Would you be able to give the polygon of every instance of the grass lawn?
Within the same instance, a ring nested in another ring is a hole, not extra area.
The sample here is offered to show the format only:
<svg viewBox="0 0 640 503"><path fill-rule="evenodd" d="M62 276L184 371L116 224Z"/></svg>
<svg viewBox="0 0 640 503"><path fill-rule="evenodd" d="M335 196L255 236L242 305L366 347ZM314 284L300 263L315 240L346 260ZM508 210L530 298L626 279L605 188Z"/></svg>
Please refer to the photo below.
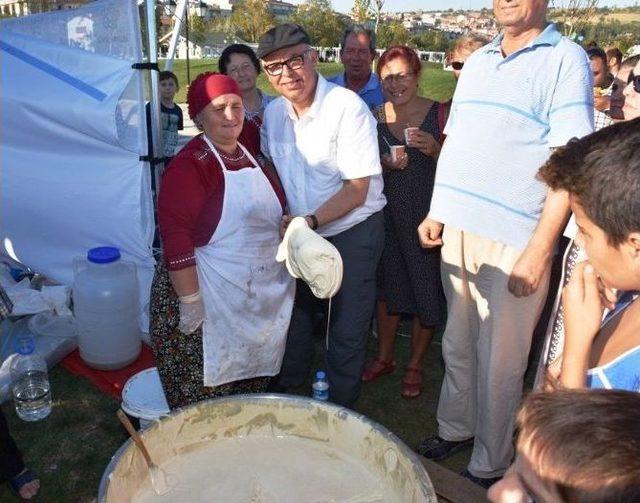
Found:
<svg viewBox="0 0 640 503"><path fill-rule="evenodd" d="M443 70L441 65L433 63L423 63L423 71L420 83L420 90L422 95L439 101L446 101L452 97L454 85L454 80L452 72ZM186 60L174 60L173 72L177 75L181 87L176 97L176 103L186 103L186 89L187 75ZM197 59L190 61L189 67L191 80L204 71L218 71L218 59ZM328 77L332 76L342 71L342 65L337 63L319 63L318 68L321 74ZM263 71L258 77L258 87L269 94L276 94L268 81ZM162 59L159 64L161 69L165 67Z"/></svg>
<svg viewBox="0 0 640 503"><path fill-rule="evenodd" d="M11 402L5 403L3 409L13 435L23 453L26 464L37 472L41 480L41 495L37 501L59 503L81 503L93 501L97 494L100 478L112 455L127 437L114 414L119 406L118 402L101 393L87 380L72 375L57 366L50 373L54 405L51 415L41 422L27 423L17 418ZM403 364L408 360L409 338L398 336L397 347L398 370L373 383L365 384L356 407L357 411L369 416L395 433L412 448L424 437L436 431L435 414L442 376L440 344L434 340L425 362L425 393L413 400L403 399L399 394ZM469 451L458 454L443 464L459 472L467 464ZM0 502L19 502L4 486L0 486ZM372 336L370 343L370 354L375 350L375 340ZM323 341L319 339L317 347L321 349Z"/></svg>

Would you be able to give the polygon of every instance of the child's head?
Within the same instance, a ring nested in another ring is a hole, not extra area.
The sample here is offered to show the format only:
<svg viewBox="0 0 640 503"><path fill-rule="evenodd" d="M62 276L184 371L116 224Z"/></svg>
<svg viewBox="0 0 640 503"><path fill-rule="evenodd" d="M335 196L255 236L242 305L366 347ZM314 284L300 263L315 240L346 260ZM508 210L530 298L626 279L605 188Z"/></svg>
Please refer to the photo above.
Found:
<svg viewBox="0 0 640 503"><path fill-rule="evenodd" d="M493 503L524 501L523 496L527 494L537 503L628 503L640 501L640 394L626 391L596 390L559 390L552 392L531 394L526 398L517 418L519 430L516 459L504 479L491 488L488 495Z"/></svg>
<svg viewBox="0 0 640 503"><path fill-rule="evenodd" d="M172 100L179 89L179 85L177 77L173 72L169 71L160 71L159 74L159 88L161 99L168 100Z"/></svg>
<svg viewBox="0 0 640 503"><path fill-rule="evenodd" d="M554 190L564 190L569 193L571 205L579 230L577 241L584 247L592 265L606 286L623 290L640 290L640 156L640 119L618 123L598 131L581 139L573 139L565 146L554 152L539 172L539 177Z"/></svg>

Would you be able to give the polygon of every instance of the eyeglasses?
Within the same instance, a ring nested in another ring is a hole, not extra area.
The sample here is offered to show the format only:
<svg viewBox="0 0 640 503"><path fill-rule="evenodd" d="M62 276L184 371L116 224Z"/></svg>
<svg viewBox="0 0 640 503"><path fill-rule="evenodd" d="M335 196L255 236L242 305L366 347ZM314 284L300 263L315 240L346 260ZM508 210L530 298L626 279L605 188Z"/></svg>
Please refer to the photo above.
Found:
<svg viewBox="0 0 640 503"><path fill-rule="evenodd" d="M452 63L451 61L451 66L454 70L458 71L462 69L464 65L464 62L458 61L453 61Z"/></svg>
<svg viewBox="0 0 640 503"><path fill-rule="evenodd" d="M640 93L640 75L634 75L633 70L629 75L627 83L627 85L632 84L633 88L636 93Z"/></svg>
<svg viewBox="0 0 640 503"><path fill-rule="evenodd" d="M296 55L284 61L279 62L271 64L264 66L265 72L271 76L277 76L281 75L285 65L291 70L298 70L304 66L304 57L313 49L308 49L299 55Z"/></svg>
<svg viewBox="0 0 640 503"><path fill-rule="evenodd" d="M414 77L415 73L408 73L404 74L392 74L387 76L382 79L382 85L389 85L395 82L402 83L407 81Z"/></svg>
<svg viewBox="0 0 640 503"><path fill-rule="evenodd" d="M230 75L234 75L239 73L248 71L250 68L254 68L254 66L250 63L246 62L236 67L231 67L227 69L227 73Z"/></svg>

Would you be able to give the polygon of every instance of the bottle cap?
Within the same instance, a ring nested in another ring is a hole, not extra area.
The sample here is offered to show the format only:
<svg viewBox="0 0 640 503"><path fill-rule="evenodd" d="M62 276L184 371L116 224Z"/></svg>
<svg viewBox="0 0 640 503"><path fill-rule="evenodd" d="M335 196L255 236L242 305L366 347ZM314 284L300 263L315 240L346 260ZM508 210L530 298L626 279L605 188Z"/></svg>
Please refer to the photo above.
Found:
<svg viewBox="0 0 640 503"><path fill-rule="evenodd" d="M119 249L115 247L97 247L89 250L87 254L87 258L89 262L101 264L111 263L116 261L120 259L121 255Z"/></svg>
<svg viewBox="0 0 640 503"><path fill-rule="evenodd" d="M18 354L24 355L28 355L34 352L35 348L35 343L31 337L19 337L15 342L15 349Z"/></svg>
<svg viewBox="0 0 640 503"><path fill-rule="evenodd" d="M316 379L319 380L326 379L326 375L324 371L317 371L316 374Z"/></svg>

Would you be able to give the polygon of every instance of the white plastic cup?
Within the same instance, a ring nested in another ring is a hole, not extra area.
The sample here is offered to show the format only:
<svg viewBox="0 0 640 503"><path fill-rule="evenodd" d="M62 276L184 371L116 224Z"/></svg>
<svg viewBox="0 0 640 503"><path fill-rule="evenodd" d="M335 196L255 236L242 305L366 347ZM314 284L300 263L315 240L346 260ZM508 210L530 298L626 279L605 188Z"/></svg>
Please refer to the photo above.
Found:
<svg viewBox="0 0 640 503"><path fill-rule="evenodd" d="M390 146L390 154L392 162L396 162L404 155L405 151L405 146L403 145L393 145L395 146Z"/></svg>
<svg viewBox="0 0 640 503"><path fill-rule="evenodd" d="M419 129L418 127L408 127L404 129L404 135L405 141L408 145L409 141L409 137L411 132L416 131L416 132L420 130Z"/></svg>

